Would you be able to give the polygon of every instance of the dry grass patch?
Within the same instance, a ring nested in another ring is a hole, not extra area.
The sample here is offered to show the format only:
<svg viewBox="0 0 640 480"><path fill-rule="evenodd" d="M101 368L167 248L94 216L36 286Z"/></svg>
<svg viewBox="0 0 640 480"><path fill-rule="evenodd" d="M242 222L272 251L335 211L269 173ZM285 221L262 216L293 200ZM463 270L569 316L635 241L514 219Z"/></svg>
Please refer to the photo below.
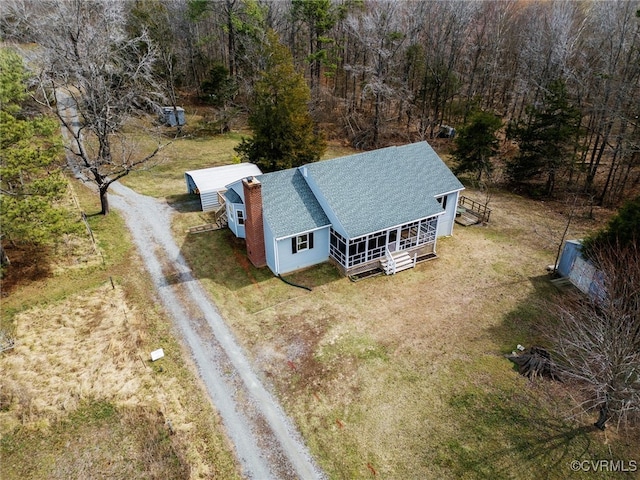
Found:
<svg viewBox="0 0 640 480"><path fill-rule="evenodd" d="M175 448L173 437L168 433L163 417L143 408L121 409L107 402L93 402L84 404L62 421L53 425L48 435L24 429L9 438L5 437L0 443L5 461L2 469L4 478L43 478L64 480L74 478L110 479L115 478L189 478L190 470L185 459L180 457L180 449Z"/></svg>
<svg viewBox="0 0 640 480"><path fill-rule="evenodd" d="M43 467L49 478L70 478L63 472L82 472L82 462L89 462L87 458L106 463L116 469L111 472L127 471L130 460L152 477L179 477L204 478L222 473L233 478L237 473L225 439L220 436L218 420L202 393L194 395L195 384L185 388L185 382L193 382L185 373L180 357L182 352L169 331L148 331L155 318L153 311L147 314L131 304L123 288L108 283L98 288L46 306L32 308L16 315L16 348L0 358L0 368L3 372L1 391L0 431L9 438L3 445L6 454L26 455L14 445L33 441L31 432L53 439L53 445L75 428L81 430L79 438L70 441L71 451L77 451L78 455L49 458ZM87 428L74 420L84 409L93 413L99 403L117 411L117 420L96 423L95 429ZM148 360L150 349L163 346L168 357L153 364ZM137 422L141 425L128 433L118 426ZM96 435L100 440L83 444L81 438ZM161 458L166 455L173 459L166 465ZM111 443L114 435L121 442ZM146 457L136 457L146 451ZM213 431L204 435L205 428Z"/></svg>
<svg viewBox="0 0 640 480"><path fill-rule="evenodd" d="M1 365L6 374L3 380L3 393L13 399L10 410L2 414L5 421L18 420L24 425L40 418L52 422L77 408L81 399L94 398L122 404L137 405L143 403L146 392L142 387L151 382L151 373L140 357L140 347L144 341L145 334L140 324L142 316L128 307L121 288L114 289L108 284L85 295L75 296L57 304L32 308L15 316L17 345L14 350L0 359Z"/></svg>

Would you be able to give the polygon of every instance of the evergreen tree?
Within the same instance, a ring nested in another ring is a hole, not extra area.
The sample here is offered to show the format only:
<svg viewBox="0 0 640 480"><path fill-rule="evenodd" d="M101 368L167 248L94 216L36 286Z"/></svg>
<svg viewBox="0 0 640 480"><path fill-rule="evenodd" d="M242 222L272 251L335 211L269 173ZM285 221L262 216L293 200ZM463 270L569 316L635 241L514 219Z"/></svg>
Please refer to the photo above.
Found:
<svg viewBox="0 0 640 480"><path fill-rule="evenodd" d="M341 14L349 8L348 4L341 6L329 0L292 0L292 15L306 24L309 36L307 61L310 65L311 90L316 92L320 85L321 67L327 63L328 52L324 44L332 44L332 39L326 35L334 26L338 20Z"/></svg>
<svg viewBox="0 0 640 480"><path fill-rule="evenodd" d="M290 51L278 41L277 35L272 31L268 33L265 48L265 68L255 87L255 101L253 111L248 120L253 132L253 138L243 140L236 150L244 160L257 164L263 171L268 172L290 168L317 161L325 150L325 142L316 131L315 126L308 109L310 98L310 92L302 74L296 71Z"/></svg>
<svg viewBox="0 0 640 480"><path fill-rule="evenodd" d="M238 87L234 80L231 78L229 70L222 64L216 62L209 71L206 79L201 83L201 87L204 101L216 107L222 107L237 93Z"/></svg>
<svg viewBox="0 0 640 480"><path fill-rule="evenodd" d="M581 116L580 110L570 104L564 82L557 80L550 84L539 105L531 106L527 108L528 119L524 122L510 125L507 131L507 137L516 140L519 146L519 155L507 164L507 174L514 183L528 183L546 177L545 194L551 196L555 186L556 174L569 164L575 151Z"/></svg>
<svg viewBox="0 0 640 480"><path fill-rule="evenodd" d="M453 153L454 158L457 164L454 170L456 174L470 172L477 174L477 180L480 181L483 173L490 174L493 170L493 165L490 159L498 153L498 140L496 136L496 132L502 125L501 119L489 112L478 111L471 114L468 122L458 133L455 140L455 149Z"/></svg>
<svg viewBox="0 0 640 480"><path fill-rule="evenodd" d="M583 241L582 248L583 252L588 258L592 258L599 249L623 249L630 245L634 245L637 247L640 241L640 195L634 199L628 201L623 205L615 216L611 218L606 228L600 230L594 234L589 236Z"/></svg>
<svg viewBox="0 0 640 480"><path fill-rule="evenodd" d="M3 243L41 245L53 243L59 235L73 228L67 211L56 205L66 191L67 183L60 171L60 161L62 157L62 146L57 122L45 117L27 118L22 111L22 104L26 97L25 88L26 77L21 57L8 50L0 49L0 218ZM9 263L5 251L1 248L2 265Z"/></svg>

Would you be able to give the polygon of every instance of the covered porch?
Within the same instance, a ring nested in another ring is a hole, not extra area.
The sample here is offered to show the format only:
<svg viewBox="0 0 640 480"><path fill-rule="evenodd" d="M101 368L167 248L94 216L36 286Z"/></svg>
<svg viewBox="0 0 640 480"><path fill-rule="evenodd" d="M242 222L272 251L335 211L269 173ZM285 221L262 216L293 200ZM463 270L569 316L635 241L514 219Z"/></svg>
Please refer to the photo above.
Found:
<svg viewBox="0 0 640 480"><path fill-rule="evenodd" d="M344 275L355 275L365 272L378 269L388 274L396 273L407 268L411 268L421 261L435 258L435 247L437 234L438 216L433 216L350 239L346 238L332 228L330 234L330 256Z"/></svg>

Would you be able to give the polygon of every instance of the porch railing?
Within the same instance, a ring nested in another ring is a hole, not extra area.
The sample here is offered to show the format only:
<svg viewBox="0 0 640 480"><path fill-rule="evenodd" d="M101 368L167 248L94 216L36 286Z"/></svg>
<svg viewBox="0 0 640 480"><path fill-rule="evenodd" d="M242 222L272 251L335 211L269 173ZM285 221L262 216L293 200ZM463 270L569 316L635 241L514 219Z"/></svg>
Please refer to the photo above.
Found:
<svg viewBox="0 0 640 480"><path fill-rule="evenodd" d="M488 223L490 216L492 210L485 205L470 199L464 196L460 196L458 206L462 207L475 213L479 217L481 222Z"/></svg>

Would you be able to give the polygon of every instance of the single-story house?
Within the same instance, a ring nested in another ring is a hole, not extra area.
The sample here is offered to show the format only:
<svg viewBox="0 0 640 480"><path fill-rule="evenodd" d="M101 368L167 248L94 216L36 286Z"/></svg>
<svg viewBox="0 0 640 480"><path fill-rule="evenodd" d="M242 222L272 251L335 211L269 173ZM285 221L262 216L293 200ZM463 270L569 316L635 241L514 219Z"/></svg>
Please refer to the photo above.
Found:
<svg viewBox="0 0 640 480"><path fill-rule="evenodd" d="M347 276L379 268L390 274L412 266L421 259L435 257L437 237L452 234L459 194L465 188L427 142L402 145L309 164L296 168L260 175L253 175L229 184L224 195L229 226L237 237L245 238L248 257L258 267L267 265L277 276L330 260Z"/></svg>
<svg viewBox="0 0 640 480"><path fill-rule="evenodd" d="M259 175L262 173L256 165L249 163L241 163L196 170L184 172L188 194L199 194L202 211L209 211L217 209L221 204L220 197L225 191L228 184L249 176Z"/></svg>

